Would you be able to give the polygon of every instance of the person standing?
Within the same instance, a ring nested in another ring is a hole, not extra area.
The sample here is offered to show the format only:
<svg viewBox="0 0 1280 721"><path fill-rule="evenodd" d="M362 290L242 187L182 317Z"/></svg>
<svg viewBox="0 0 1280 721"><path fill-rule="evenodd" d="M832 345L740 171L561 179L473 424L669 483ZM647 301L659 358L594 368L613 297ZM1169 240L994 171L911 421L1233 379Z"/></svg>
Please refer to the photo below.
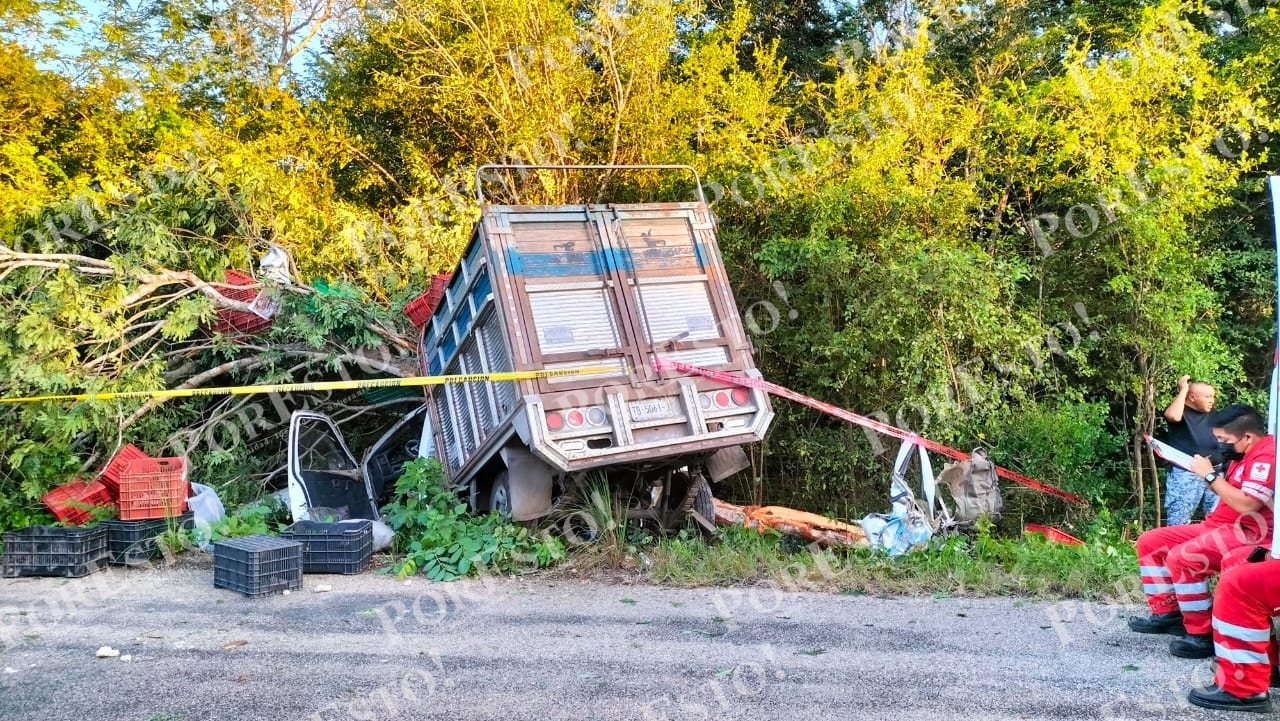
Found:
<svg viewBox="0 0 1280 721"><path fill-rule="evenodd" d="M1216 441L1211 424L1211 413L1215 404L1216 391L1210 384L1192 381L1190 375L1184 375L1178 380L1179 392L1163 413L1169 427L1166 442L1178 450L1190 455L1208 456L1216 449ZM1206 519L1217 505L1218 497L1212 490L1207 489L1201 478L1190 471L1169 464L1165 485L1164 505L1166 525L1181 525L1190 523L1197 506L1203 505L1203 512Z"/></svg>

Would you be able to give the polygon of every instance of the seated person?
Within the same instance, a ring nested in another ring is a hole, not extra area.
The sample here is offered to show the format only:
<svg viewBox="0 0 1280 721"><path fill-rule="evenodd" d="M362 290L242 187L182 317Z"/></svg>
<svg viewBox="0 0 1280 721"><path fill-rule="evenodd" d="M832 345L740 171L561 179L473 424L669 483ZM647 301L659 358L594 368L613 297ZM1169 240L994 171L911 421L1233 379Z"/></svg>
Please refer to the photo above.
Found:
<svg viewBox="0 0 1280 721"><path fill-rule="evenodd" d="M1223 572L1215 594L1212 619L1213 637L1217 666L1213 685L1206 689L1193 689L1188 696L1188 702L1209 709L1248 711L1264 713L1271 711L1267 688L1274 683L1273 669L1277 652L1271 631L1271 618L1280 614L1280 560L1268 556L1258 563L1245 562Z"/></svg>
<svg viewBox="0 0 1280 721"><path fill-rule="evenodd" d="M1275 437L1266 434L1264 422L1255 409L1244 405L1231 405L1214 416L1213 425L1221 453L1230 463L1224 475L1216 472L1210 459L1196 455L1191 468L1221 500L1204 522L1158 528L1142 533L1136 544L1144 591L1153 615L1129 620L1129 628L1140 633L1185 633L1186 637L1172 641L1169 652L1181 658L1207 658L1213 655L1208 579L1224 567L1224 559L1232 552L1270 543L1275 475ZM1237 562L1239 557L1232 555L1231 563Z"/></svg>

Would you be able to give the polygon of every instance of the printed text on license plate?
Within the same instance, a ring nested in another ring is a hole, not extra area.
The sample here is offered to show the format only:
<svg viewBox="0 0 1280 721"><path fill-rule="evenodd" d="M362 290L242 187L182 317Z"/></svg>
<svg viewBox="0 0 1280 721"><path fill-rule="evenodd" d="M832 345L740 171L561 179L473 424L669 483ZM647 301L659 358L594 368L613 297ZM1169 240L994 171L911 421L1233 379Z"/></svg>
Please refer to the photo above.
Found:
<svg viewBox="0 0 1280 721"><path fill-rule="evenodd" d="M630 413L633 421L643 421L668 417L676 415L670 399L650 399L630 402Z"/></svg>

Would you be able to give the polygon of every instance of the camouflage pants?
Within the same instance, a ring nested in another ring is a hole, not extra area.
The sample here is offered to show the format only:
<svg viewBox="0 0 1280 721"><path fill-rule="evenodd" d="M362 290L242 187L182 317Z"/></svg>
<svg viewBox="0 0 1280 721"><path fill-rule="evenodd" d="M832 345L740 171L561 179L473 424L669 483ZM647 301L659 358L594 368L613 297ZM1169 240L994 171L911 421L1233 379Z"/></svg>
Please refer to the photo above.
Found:
<svg viewBox="0 0 1280 721"><path fill-rule="evenodd" d="M1180 525L1190 523L1197 506L1202 505L1206 518L1216 506L1219 499L1206 485L1200 477L1191 472L1175 467L1168 471L1164 493L1165 525Z"/></svg>

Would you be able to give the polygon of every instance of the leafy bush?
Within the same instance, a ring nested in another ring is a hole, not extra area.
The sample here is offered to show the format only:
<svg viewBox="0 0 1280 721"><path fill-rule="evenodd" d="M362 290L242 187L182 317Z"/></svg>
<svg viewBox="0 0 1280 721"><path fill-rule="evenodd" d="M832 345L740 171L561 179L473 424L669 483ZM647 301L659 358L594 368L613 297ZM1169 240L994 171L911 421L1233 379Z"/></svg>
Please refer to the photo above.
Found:
<svg viewBox="0 0 1280 721"><path fill-rule="evenodd" d="M275 498L271 497L255 503L247 505L225 515L210 526L210 541L254 535L275 535L292 521L287 507ZM195 540L200 541L200 532L197 527L190 532Z"/></svg>
<svg viewBox="0 0 1280 721"><path fill-rule="evenodd" d="M514 524L493 513L480 517L469 515L466 502L460 501L456 493L446 487L443 472L437 460L426 459L411 462L396 483L396 498L387 509L385 517L396 533L396 551L405 555L394 570L401 578L421 571L430 580L446 581L483 572L513 572L532 567L537 568L550 566L564 557L565 549L560 540L550 536L535 537L525 527Z"/></svg>

